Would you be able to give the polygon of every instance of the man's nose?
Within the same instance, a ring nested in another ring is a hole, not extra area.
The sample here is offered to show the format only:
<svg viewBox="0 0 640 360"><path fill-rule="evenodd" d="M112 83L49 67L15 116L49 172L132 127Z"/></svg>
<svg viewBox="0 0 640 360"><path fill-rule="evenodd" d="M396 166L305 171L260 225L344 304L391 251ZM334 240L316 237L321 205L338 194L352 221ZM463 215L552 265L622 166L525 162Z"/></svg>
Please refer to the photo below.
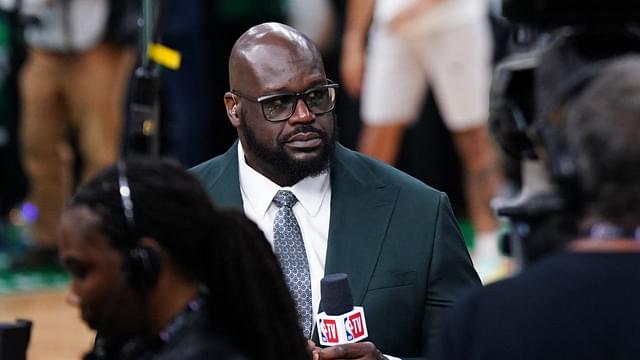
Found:
<svg viewBox="0 0 640 360"><path fill-rule="evenodd" d="M311 122L315 119L315 115L309 109L303 99L299 98L296 103L293 114L289 119L289 122L294 123L306 123Z"/></svg>

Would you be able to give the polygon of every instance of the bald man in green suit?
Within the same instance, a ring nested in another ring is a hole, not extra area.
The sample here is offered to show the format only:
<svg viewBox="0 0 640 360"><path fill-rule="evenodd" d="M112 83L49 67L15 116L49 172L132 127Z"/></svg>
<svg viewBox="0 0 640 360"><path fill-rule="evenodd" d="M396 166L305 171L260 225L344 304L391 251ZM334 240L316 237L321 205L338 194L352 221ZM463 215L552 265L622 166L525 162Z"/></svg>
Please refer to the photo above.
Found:
<svg viewBox="0 0 640 360"><path fill-rule="evenodd" d="M280 210L270 201L279 190L291 191L298 201L293 208L306 250L305 264L309 266L313 313L321 311L318 283L324 274L343 272L348 274L355 304L364 307L369 335L367 342L313 350L318 359L364 359L425 358L431 340L438 332L442 315L463 294L480 285L446 195L387 165L347 149L336 142L335 93L336 84L327 79L319 52L312 42L298 31L282 24L268 23L253 27L240 37L233 48L229 63L231 89L224 97L228 117L240 138L226 153L193 168L192 172L201 179L216 205L241 207L263 230L268 240L274 242L274 216Z"/></svg>

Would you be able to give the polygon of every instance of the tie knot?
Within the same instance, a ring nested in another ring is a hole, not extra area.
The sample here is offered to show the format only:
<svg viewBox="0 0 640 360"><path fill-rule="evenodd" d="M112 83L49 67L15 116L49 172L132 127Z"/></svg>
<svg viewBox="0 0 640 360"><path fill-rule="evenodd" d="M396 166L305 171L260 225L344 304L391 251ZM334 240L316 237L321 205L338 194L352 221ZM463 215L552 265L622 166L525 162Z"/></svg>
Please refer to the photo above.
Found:
<svg viewBox="0 0 640 360"><path fill-rule="evenodd" d="M273 201L279 208L284 206L289 208L293 207L298 200L292 192L287 190L279 190L276 194L273 199Z"/></svg>

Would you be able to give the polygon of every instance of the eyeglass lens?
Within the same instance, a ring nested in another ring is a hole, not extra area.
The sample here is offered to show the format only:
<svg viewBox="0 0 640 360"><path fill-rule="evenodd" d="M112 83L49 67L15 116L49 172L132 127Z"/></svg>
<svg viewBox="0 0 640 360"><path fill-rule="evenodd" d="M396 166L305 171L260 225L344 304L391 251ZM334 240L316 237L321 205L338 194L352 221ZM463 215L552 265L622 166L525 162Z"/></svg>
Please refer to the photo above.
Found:
<svg viewBox="0 0 640 360"><path fill-rule="evenodd" d="M286 120L292 115L297 104L298 95L283 95L274 97L266 100L261 103L265 117L269 120L274 121ZM317 115L332 111L335 101L335 88L319 88L310 90L300 95L310 112Z"/></svg>

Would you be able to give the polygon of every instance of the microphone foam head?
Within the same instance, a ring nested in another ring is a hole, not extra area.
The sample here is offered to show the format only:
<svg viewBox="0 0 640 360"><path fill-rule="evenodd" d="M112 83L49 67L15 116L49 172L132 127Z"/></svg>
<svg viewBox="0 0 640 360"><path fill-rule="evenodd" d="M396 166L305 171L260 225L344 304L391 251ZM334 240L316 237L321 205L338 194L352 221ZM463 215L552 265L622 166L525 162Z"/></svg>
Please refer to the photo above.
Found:
<svg viewBox="0 0 640 360"><path fill-rule="evenodd" d="M328 274L321 281L321 304L322 308L327 315L340 315L348 312L353 309L353 299L347 275L344 273Z"/></svg>

